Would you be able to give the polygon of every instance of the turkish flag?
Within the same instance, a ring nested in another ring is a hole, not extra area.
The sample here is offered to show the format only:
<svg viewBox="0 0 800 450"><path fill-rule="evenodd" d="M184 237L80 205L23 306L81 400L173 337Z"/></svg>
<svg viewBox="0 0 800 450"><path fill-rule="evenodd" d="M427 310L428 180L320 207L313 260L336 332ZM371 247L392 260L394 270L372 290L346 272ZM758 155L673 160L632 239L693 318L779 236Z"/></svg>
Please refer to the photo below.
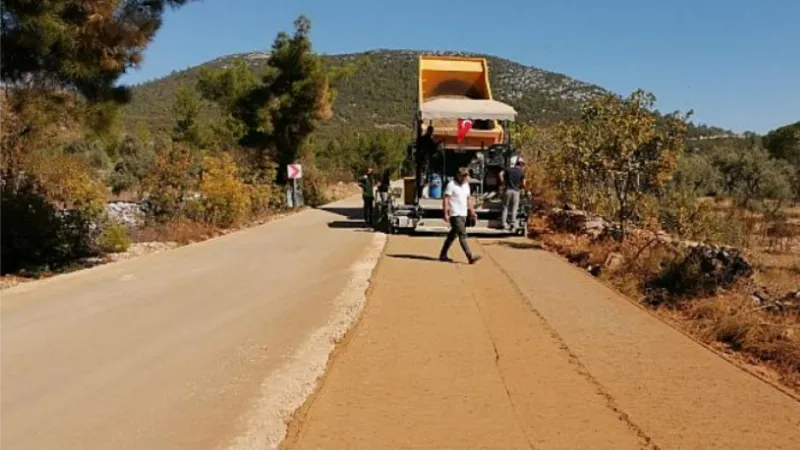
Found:
<svg viewBox="0 0 800 450"><path fill-rule="evenodd" d="M457 142L460 144L466 136L471 129L473 124L472 120L466 119L458 119L458 125Z"/></svg>

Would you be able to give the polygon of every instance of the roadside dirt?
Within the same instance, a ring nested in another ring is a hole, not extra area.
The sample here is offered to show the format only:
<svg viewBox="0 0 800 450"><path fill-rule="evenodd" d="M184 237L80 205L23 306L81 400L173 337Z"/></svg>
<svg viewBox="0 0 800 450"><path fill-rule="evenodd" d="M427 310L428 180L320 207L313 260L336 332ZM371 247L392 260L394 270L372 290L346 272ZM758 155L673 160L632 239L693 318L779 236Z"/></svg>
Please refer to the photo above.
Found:
<svg viewBox="0 0 800 450"><path fill-rule="evenodd" d="M373 276L371 293L361 320L338 350L319 389L294 416L282 449L468 448L505 449L632 449L651 448L800 449L800 403L728 362L642 310L562 260L521 240L471 242L486 258L474 266L467 265L457 246L453 249L456 265L435 261L442 238L392 236L381 264Z"/></svg>

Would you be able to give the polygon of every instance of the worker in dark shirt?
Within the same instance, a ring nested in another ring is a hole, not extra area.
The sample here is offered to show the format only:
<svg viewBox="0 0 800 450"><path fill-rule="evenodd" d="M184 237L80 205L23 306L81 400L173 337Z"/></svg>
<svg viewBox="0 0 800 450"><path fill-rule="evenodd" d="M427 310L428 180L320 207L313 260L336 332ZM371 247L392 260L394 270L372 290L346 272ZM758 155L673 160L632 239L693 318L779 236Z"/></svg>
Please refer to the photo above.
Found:
<svg viewBox="0 0 800 450"><path fill-rule="evenodd" d="M429 125L426 130L424 134L419 137L417 147L425 153L428 154L432 153L436 148L437 144L433 137L434 127L431 125Z"/></svg>
<svg viewBox="0 0 800 450"><path fill-rule="evenodd" d="M416 174L416 181L417 191L421 192L426 165L430 158L436 151L439 143L436 142L433 138L434 129L432 125L429 125L426 130L425 134L419 137L416 144L415 160L417 169Z"/></svg>
<svg viewBox="0 0 800 450"><path fill-rule="evenodd" d="M358 183L362 190L363 208L363 212L365 223L370 227L373 223L374 187L374 177L372 168L368 167L363 175L359 178Z"/></svg>
<svg viewBox="0 0 800 450"><path fill-rule="evenodd" d="M379 200L380 202L385 203L388 201L388 195L390 190L391 184L391 178L392 168L387 166L381 174L378 185L377 189Z"/></svg>
<svg viewBox="0 0 800 450"><path fill-rule="evenodd" d="M525 161L521 157L517 158L515 166L500 172L500 183L505 186L504 201L502 213L502 224L504 229L516 231L517 225L516 221L520 202L520 192L525 189ZM509 208L511 214L509 217Z"/></svg>

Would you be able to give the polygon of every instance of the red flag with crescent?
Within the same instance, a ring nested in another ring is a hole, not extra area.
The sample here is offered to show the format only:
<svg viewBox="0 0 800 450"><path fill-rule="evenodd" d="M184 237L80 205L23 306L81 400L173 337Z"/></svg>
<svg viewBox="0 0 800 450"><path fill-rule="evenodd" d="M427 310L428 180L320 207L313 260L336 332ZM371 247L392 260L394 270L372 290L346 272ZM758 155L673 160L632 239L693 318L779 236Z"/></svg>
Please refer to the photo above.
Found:
<svg viewBox="0 0 800 450"><path fill-rule="evenodd" d="M472 120L468 119L458 119L457 143L461 143L471 129L473 124Z"/></svg>

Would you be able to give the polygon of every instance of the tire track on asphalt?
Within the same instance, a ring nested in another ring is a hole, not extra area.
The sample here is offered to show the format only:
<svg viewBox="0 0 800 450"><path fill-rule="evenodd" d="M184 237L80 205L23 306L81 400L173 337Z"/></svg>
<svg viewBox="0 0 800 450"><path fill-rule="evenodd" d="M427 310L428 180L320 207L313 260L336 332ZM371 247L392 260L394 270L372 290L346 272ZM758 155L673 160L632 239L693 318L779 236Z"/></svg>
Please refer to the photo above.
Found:
<svg viewBox="0 0 800 450"><path fill-rule="evenodd" d="M525 437L531 450L536 450L537 447L534 445L533 441L526 431L522 423L522 418L515 403L505 378L502 373L499 366L500 354L498 350L496 341L492 334L485 315L481 309L480 304L475 294L475 290L470 287L470 296L478 312L481 317L485 332L487 337L491 342L495 357L494 359L495 369L504 387L507 399L514 413L520 431ZM456 267L463 284L466 285L471 285L465 277L463 272L460 267Z"/></svg>

